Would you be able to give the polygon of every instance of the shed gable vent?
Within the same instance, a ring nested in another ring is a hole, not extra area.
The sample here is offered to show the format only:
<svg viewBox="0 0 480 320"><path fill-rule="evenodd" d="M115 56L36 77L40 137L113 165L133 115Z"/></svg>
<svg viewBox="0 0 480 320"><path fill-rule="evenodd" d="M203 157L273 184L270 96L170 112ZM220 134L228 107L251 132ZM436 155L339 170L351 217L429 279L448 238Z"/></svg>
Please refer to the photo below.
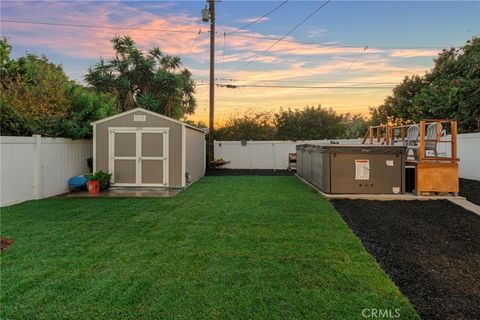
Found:
<svg viewBox="0 0 480 320"><path fill-rule="evenodd" d="M146 115L134 115L134 121L141 122L147 121L146 120Z"/></svg>

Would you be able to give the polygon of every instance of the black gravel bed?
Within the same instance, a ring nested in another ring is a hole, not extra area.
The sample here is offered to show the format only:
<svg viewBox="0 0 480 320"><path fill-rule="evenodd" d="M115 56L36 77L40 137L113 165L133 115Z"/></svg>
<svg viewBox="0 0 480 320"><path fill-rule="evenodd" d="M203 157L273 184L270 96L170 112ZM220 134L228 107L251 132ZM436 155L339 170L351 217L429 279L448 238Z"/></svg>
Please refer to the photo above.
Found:
<svg viewBox="0 0 480 320"><path fill-rule="evenodd" d="M459 194L464 197L469 201L478 205L480 205L480 181L467 179L460 178L459 185Z"/></svg>
<svg viewBox="0 0 480 320"><path fill-rule="evenodd" d="M282 170L260 169L210 169L206 171L206 176L291 176L295 174L295 171Z"/></svg>
<svg viewBox="0 0 480 320"><path fill-rule="evenodd" d="M480 319L480 216L446 200L432 201L387 201L345 200L332 200L333 205L363 244L369 253L373 255L381 266L408 299L423 319Z"/></svg>

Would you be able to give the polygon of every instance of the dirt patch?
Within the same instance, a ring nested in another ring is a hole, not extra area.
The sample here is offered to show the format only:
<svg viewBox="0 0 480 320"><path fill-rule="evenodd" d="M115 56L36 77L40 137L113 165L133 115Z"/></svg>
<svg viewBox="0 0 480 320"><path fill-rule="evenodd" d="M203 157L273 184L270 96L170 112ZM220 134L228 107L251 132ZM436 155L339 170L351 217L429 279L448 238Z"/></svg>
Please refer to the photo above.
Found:
<svg viewBox="0 0 480 320"><path fill-rule="evenodd" d="M13 244L13 240L5 238L0 238L0 254L4 250L8 248Z"/></svg>
<svg viewBox="0 0 480 320"><path fill-rule="evenodd" d="M464 197L469 201L478 205L480 205L480 181L467 179L460 178L459 180L459 184L460 190L459 194Z"/></svg>
<svg viewBox="0 0 480 320"><path fill-rule="evenodd" d="M261 169L209 169L206 173L207 176L291 176L296 173L293 171L283 170Z"/></svg>
<svg viewBox="0 0 480 320"><path fill-rule="evenodd" d="M445 200L439 201L378 201L356 200L333 200L333 205L353 231L361 240L366 249L371 253L409 300L423 319L480 319L480 242L478 238L480 231L480 216Z"/></svg>

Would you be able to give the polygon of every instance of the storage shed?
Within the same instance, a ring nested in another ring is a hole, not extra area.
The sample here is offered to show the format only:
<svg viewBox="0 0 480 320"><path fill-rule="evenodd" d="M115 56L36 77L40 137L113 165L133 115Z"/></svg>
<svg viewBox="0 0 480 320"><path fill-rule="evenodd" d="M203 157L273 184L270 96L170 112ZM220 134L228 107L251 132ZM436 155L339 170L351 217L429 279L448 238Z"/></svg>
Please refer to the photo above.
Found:
<svg viewBox="0 0 480 320"><path fill-rule="evenodd" d="M93 130L93 171L103 170L112 174L112 186L135 187L162 187L183 188L196 181L204 175L206 166L205 130L198 128L177 120L142 108L136 108L107 118L92 122Z"/></svg>

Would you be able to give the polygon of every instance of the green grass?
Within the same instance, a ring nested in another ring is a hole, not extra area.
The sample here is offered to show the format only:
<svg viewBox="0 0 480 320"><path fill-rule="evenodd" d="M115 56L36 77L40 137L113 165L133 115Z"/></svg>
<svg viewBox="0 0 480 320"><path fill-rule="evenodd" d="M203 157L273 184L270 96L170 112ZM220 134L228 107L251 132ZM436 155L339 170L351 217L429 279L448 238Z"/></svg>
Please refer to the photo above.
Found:
<svg viewBox="0 0 480 320"><path fill-rule="evenodd" d="M94 199L62 198L33 201L1 209L1 235L15 240L13 246L1 255L1 319L138 319L161 318L189 319L193 318L214 319L360 319L363 308L399 309L403 319L419 318L406 299L367 252L328 202L294 177L205 177L175 198L129 198L98 198Z"/></svg>

